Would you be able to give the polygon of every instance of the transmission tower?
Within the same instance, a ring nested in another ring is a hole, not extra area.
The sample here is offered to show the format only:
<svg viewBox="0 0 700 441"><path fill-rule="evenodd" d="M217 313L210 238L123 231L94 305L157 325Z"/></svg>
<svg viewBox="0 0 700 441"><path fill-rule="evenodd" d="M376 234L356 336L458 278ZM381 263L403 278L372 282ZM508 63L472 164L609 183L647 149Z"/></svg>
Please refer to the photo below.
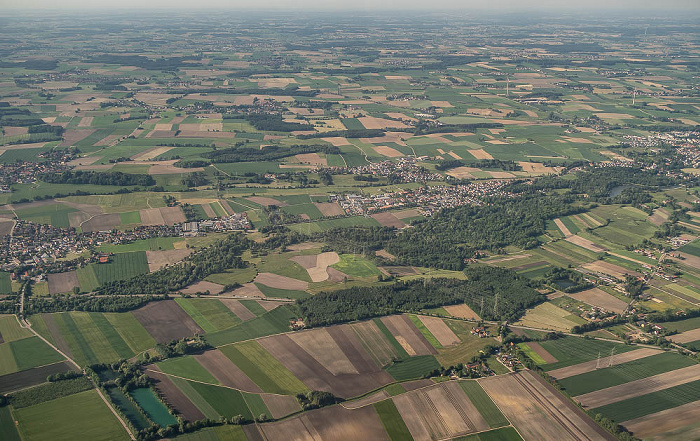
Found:
<svg viewBox="0 0 700 441"><path fill-rule="evenodd" d="M613 347L611 351L611 355L609 360L608 367L609 367L613 366L613 362L615 351L615 347Z"/></svg>
<svg viewBox="0 0 700 441"><path fill-rule="evenodd" d="M600 351L599 351L597 359L596 368L596 370L600 368L600 355L601 357Z"/></svg>

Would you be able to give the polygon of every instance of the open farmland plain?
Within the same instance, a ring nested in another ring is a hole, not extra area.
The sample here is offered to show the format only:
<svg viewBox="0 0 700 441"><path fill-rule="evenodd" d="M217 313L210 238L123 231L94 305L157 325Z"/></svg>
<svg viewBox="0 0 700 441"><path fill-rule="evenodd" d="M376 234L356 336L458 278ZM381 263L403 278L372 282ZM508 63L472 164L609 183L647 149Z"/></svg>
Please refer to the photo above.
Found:
<svg viewBox="0 0 700 441"><path fill-rule="evenodd" d="M700 100L697 93L700 46L697 6L650 15L580 14L441 14L433 4L430 12L401 14L219 11L142 11L138 13L3 11L0 72L0 439L5 440L310 440L533 441L698 438L700 379Z"/></svg>

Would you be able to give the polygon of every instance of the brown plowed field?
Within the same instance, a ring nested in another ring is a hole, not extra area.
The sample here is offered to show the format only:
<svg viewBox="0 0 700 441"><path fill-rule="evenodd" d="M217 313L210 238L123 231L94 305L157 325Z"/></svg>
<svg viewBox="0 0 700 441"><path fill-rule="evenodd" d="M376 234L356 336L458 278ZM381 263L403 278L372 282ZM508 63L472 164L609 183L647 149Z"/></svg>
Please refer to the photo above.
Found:
<svg viewBox="0 0 700 441"><path fill-rule="evenodd" d="M56 323L52 314L44 313L43 312L42 317L53 340L54 345L66 355L71 358L73 357L68 345L60 331L59 327Z"/></svg>
<svg viewBox="0 0 700 441"><path fill-rule="evenodd" d="M424 388L397 396L393 400L397 408L415 441L429 441L462 435L490 429L488 425L478 411L467 397L457 382L452 381Z"/></svg>
<svg viewBox="0 0 700 441"><path fill-rule="evenodd" d="M477 380L501 411L514 425L525 440L581 441L616 440L613 436L606 432L586 416L572 403L565 399L536 375L528 371L496 376Z"/></svg>
<svg viewBox="0 0 700 441"><path fill-rule="evenodd" d="M119 214L115 213L116 214L104 214L95 216L88 220L83 223L81 227L84 232L108 231L115 228L121 224L121 219Z"/></svg>
<svg viewBox="0 0 700 441"><path fill-rule="evenodd" d="M340 397L347 398L363 394L393 381L389 375L383 371L361 374L348 374L334 375L325 367L305 351L290 338L286 334L258 339L259 343L308 387L313 390L322 390L329 391Z"/></svg>
<svg viewBox="0 0 700 441"><path fill-rule="evenodd" d="M356 409L376 403L384 400L390 397L389 393L384 390L380 390L380 391L369 395L360 399L353 401L340 404L347 409Z"/></svg>
<svg viewBox="0 0 700 441"><path fill-rule="evenodd" d="M14 221L10 220L5 220L3 219L0 223L0 237L3 237L11 233L14 225Z"/></svg>
<svg viewBox="0 0 700 441"><path fill-rule="evenodd" d="M695 424L700 420L700 401L693 402L642 417L621 423L639 439L649 439L657 435L667 433L671 436L660 438L669 440L673 439L673 435L670 435L674 430L688 425Z"/></svg>
<svg viewBox="0 0 700 441"><path fill-rule="evenodd" d="M247 283L242 285L242 287L238 288L231 292L232 295L248 297L261 297L259 298L265 297L264 295L258 288L254 283Z"/></svg>
<svg viewBox="0 0 700 441"><path fill-rule="evenodd" d="M376 146L372 148L377 152L377 153L386 157L393 158L406 156L403 153L394 148L386 146Z"/></svg>
<svg viewBox="0 0 700 441"><path fill-rule="evenodd" d="M565 237L568 237L572 235L570 231L566 226L561 220L557 218L558 219L554 219L554 222Z"/></svg>
<svg viewBox="0 0 700 441"><path fill-rule="evenodd" d="M595 261L595 262L582 265L582 267L592 271L604 273L614 277L621 280L624 280L626 275L628 274L635 277L639 277L642 275L635 271L629 270L623 267L606 262L600 261Z"/></svg>
<svg viewBox="0 0 700 441"><path fill-rule="evenodd" d="M477 159L493 159L493 157L487 152L483 149L471 149L473 150L469 150L469 153Z"/></svg>
<svg viewBox="0 0 700 441"><path fill-rule="evenodd" d="M271 198L267 197L255 196L244 198L248 200L264 206L275 205L279 207L287 206L288 204L278 200Z"/></svg>
<svg viewBox="0 0 700 441"><path fill-rule="evenodd" d="M198 362L218 380L221 384L248 392L257 393L264 392L251 380L228 358L217 349L213 350L209 350L193 356Z"/></svg>
<svg viewBox="0 0 700 441"><path fill-rule="evenodd" d="M463 318L469 320L482 320L470 307L465 304L458 304L456 305L450 305L443 307L447 312L454 317Z"/></svg>
<svg viewBox="0 0 700 441"><path fill-rule="evenodd" d="M308 286L308 282L303 281L270 273L261 273L255 278L255 282L274 288L292 290L306 290Z"/></svg>
<svg viewBox="0 0 700 441"><path fill-rule="evenodd" d="M302 410L296 398L292 396L271 394L261 394L261 397L271 414L272 418L281 418L290 414Z"/></svg>
<svg viewBox="0 0 700 441"><path fill-rule="evenodd" d="M328 333L350 361L358 373L363 374L365 373L380 372L380 370L371 357L364 348L355 333L349 325L342 325L338 326L333 326L326 328Z"/></svg>
<svg viewBox="0 0 700 441"><path fill-rule="evenodd" d="M64 293L68 293L72 292L73 287L80 287L78 280L76 271L69 271L69 272L50 274L48 276L48 286L50 294Z"/></svg>
<svg viewBox="0 0 700 441"><path fill-rule="evenodd" d="M379 368L387 365L391 362L393 358L399 356L390 343L386 339L375 323L372 321L366 321L348 325L356 335L366 351L375 362Z"/></svg>
<svg viewBox="0 0 700 441"><path fill-rule="evenodd" d="M372 214L371 217L378 221L382 226L393 227L398 229L402 228L406 226L406 224L391 213L389 212L382 212L380 213Z"/></svg>
<svg viewBox="0 0 700 441"><path fill-rule="evenodd" d="M304 331L290 334L290 338L317 361L330 371L335 376L343 374L358 374L358 372L348 358L324 327L316 330Z"/></svg>
<svg viewBox="0 0 700 441"><path fill-rule="evenodd" d="M254 314L244 306L237 300L233 299L220 299L221 302L242 321L246 321L257 317Z"/></svg>
<svg viewBox="0 0 700 441"><path fill-rule="evenodd" d="M232 215L236 213L235 212L231 206L229 205L228 201L224 200L219 200L220 204L224 209L228 215Z"/></svg>
<svg viewBox="0 0 700 441"><path fill-rule="evenodd" d="M577 396L576 400L580 402L585 407L594 408L632 398L694 381L700 380L700 365L693 365L691 366L633 381L619 385Z"/></svg>
<svg viewBox="0 0 700 441"><path fill-rule="evenodd" d="M137 319L158 343L166 343L172 340L191 336L195 334L203 334L204 332L179 306L174 300L165 300L150 303L142 308L134 310L133 314Z"/></svg>
<svg viewBox="0 0 700 441"><path fill-rule="evenodd" d="M178 205L174 207L167 207L159 208L162 217L166 225L172 226L178 223L186 222L186 219L182 210Z"/></svg>
<svg viewBox="0 0 700 441"><path fill-rule="evenodd" d="M178 412L186 421L197 421L206 417L167 376L158 372L159 368L153 364L148 367L148 376L155 380L155 387L165 398L168 404Z"/></svg>
<svg viewBox="0 0 700 441"><path fill-rule="evenodd" d="M279 422L264 424L261 427L268 441L341 441L356 440L389 441L388 436L374 408L369 406L353 410L349 410L339 406L334 406L312 411L299 416Z"/></svg>
<svg viewBox="0 0 700 441"><path fill-rule="evenodd" d="M540 344L536 342L530 342L526 344L547 363L554 363L559 361L553 356L544 348Z"/></svg>
<svg viewBox="0 0 700 441"><path fill-rule="evenodd" d="M574 244L594 252L602 252L607 250L607 249L587 239L575 235L566 238L567 241Z"/></svg>
<svg viewBox="0 0 700 441"><path fill-rule="evenodd" d="M337 203L333 202L326 202L322 203L314 203L317 209L321 212L323 216L336 216L345 214L343 210Z"/></svg>
<svg viewBox="0 0 700 441"><path fill-rule="evenodd" d="M700 328L684 332L674 335L668 337L670 340L676 343L687 343L695 341L700 340Z"/></svg>
<svg viewBox="0 0 700 441"><path fill-rule="evenodd" d="M152 208L150 209L145 209L139 210L142 225L147 226L165 225L165 221L161 212L159 208Z"/></svg>
<svg viewBox="0 0 700 441"><path fill-rule="evenodd" d="M347 278L348 276L344 273L334 268L330 267L329 266L326 270L330 280L334 282L341 282Z"/></svg>
<svg viewBox="0 0 700 441"><path fill-rule="evenodd" d="M84 139L96 131L95 129L67 129L63 134L63 141L59 145L59 147L63 147L72 146L76 143Z"/></svg>
<svg viewBox="0 0 700 441"><path fill-rule="evenodd" d="M182 292L186 294L194 294L198 292L204 292L208 291L212 294L218 294L223 290L224 286L216 283L205 281L199 281L185 288L180 290Z"/></svg>
<svg viewBox="0 0 700 441"><path fill-rule="evenodd" d="M459 338L454 333L445 323L441 318L429 316L418 316L420 320L439 342L443 346L450 346L460 342Z"/></svg>
<svg viewBox="0 0 700 441"><path fill-rule="evenodd" d="M208 218L216 218L217 216L215 212L212 207L208 204L202 204L200 205Z"/></svg>
<svg viewBox="0 0 700 441"><path fill-rule="evenodd" d="M294 261L307 270L316 266L317 260L317 255L303 255L301 256L296 256L291 258L290 260Z"/></svg>
<svg viewBox="0 0 700 441"><path fill-rule="evenodd" d="M261 305L266 311L270 311L282 305L289 304L289 302L273 301L261 300L257 300L257 303Z"/></svg>
<svg viewBox="0 0 700 441"><path fill-rule="evenodd" d="M571 294L566 294L570 297L593 306L597 306L616 313L622 313L627 307L627 303L598 288L590 289Z"/></svg>
<svg viewBox="0 0 700 441"><path fill-rule="evenodd" d="M46 382L47 376L75 369L74 365L66 361L30 369L6 375L0 376L0 393L6 393L34 386Z"/></svg>
<svg viewBox="0 0 700 441"><path fill-rule="evenodd" d="M432 347L421 333L417 329L406 315L393 315L395 316L384 317L381 319L395 338L396 336L398 341L400 336L413 350L416 355L436 355L437 351Z"/></svg>
<svg viewBox="0 0 700 441"><path fill-rule="evenodd" d="M150 272L156 271L164 266L177 263L181 261L193 251L192 249L187 248L183 249L164 250L156 251L146 251L146 252Z"/></svg>

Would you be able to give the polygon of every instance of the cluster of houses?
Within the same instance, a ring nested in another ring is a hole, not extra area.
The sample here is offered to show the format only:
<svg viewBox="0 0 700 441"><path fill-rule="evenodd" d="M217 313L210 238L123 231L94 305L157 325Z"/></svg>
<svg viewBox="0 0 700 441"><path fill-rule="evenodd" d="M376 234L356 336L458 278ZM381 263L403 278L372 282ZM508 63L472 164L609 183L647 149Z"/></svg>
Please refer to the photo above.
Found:
<svg viewBox="0 0 700 441"><path fill-rule="evenodd" d="M476 326L471 329L470 333L475 336L477 336L480 338L487 338L491 336L488 330L483 326Z"/></svg>
<svg viewBox="0 0 700 441"><path fill-rule="evenodd" d="M401 190L396 192L372 195L349 194L343 195L329 195L330 201L338 203L347 215L364 215L394 209L413 207L418 207L422 214L429 216L441 209L467 205L481 205L481 197L497 195L508 196L508 194L500 190L507 184L507 181L497 181L478 181L464 185L448 186L444 185Z"/></svg>
<svg viewBox="0 0 700 441"><path fill-rule="evenodd" d="M251 228L251 224L245 212L240 212L229 216L201 221L195 221L183 223L182 226L183 235L188 236L194 236L208 232L217 232L234 231L247 230Z"/></svg>
<svg viewBox="0 0 700 441"><path fill-rule="evenodd" d="M430 172L417 163L430 159L428 156L409 156L399 158L396 162L388 160L361 166L351 167L331 167L323 169L333 174L371 175L376 177L381 176L386 177L391 176L394 181L403 183L414 182L420 183L431 181L444 181L446 177L438 173Z"/></svg>

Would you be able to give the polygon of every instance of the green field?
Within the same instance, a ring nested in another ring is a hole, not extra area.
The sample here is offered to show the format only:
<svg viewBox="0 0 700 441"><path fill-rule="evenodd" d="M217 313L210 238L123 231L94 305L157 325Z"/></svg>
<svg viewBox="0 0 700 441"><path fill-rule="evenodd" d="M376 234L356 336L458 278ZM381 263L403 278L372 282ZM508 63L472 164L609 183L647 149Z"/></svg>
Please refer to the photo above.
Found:
<svg viewBox="0 0 700 441"><path fill-rule="evenodd" d="M44 205L36 207L21 209L15 211L18 217L21 219L41 224L49 224L56 227L68 228L70 226L68 214L78 211L76 209L63 204L53 204L51 205Z"/></svg>
<svg viewBox="0 0 700 441"><path fill-rule="evenodd" d="M413 439L412 438L411 434L392 400L388 399L375 404L374 407L380 419L385 430L392 441L400 441Z"/></svg>
<svg viewBox="0 0 700 441"><path fill-rule="evenodd" d="M443 347L436 338L427 328L420 320L418 317L412 314L407 315L411 321L426 339L434 348L439 349Z"/></svg>
<svg viewBox="0 0 700 441"><path fill-rule="evenodd" d="M371 262L359 256L350 254L340 254L340 261L332 266L334 268L350 276L357 277L376 277L381 273L377 267Z"/></svg>
<svg viewBox="0 0 700 441"><path fill-rule="evenodd" d="M700 257L700 241L696 240L687 244L680 248L678 250L694 256L699 257Z"/></svg>
<svg viewBox="0 0 700 441"><path fill-rule="evenodd" d="M460 381L459 384L489 426L493 429L511 424L489 397L477 381Z"/></svg>
<svg viewBox="0 0 700 441"><path fill-rule="evenodd" d="M667 329L671 331L675 331L680 333L695 329L700 328L700 317L695 317L689 319L672 322L659 323L660 325Z"/></svg>
<svg viewBox="0 0 700 441"><path fill-rule="evenodd" d="M33 336L33 334L27 329L21 328L15 315L0 315L0 334L5 343Z"/></svg>
<svg viewBox="0 0 700 441"><path fill-rule="evenodd" d="M12 292L12 286L11 282L10 273L0 271L0 294L11 294Z"/></svg>
<svg viewBox="0 0 700 441"><path fill-rule="evenodd" d="M254 382L265 392L281 394L294 394L306 391L306 386L300 381L286 368L263 348L260 344L255 341L249 341L242 343L221 347L219 350L233 362Z"/></svg>
<svg viewBox="0 0 700 441"><path fill-rule="evenodd" d="M171 358L161 362L157 363L158 367L165 373L188 379L214 384L219 384L218 380L208 371L194 358L190 356L183 356L181 357Z"/></svg>
<svg viewBox="0 0 700 441"><path fill-rule="evenodd" d="M692 402L696 401L700 395L700 380L683 384L656 392L632 398L592 409L593 412L600 413L617 422L622 422L641 417Z"/></svg>
<svg viewBox="0 0 700 441"><path fill-rule="evenodd" d="M240 415L247 419L252 419L253 417L240 391L223 387L216 386L194 382L189 382L191 387L212 406L219 415L229 418L236 415Z"/></svg>
<svg viewBox="0 0 700 441"><path fill-rule="evenodd" d="M535 364L540 365L546 364L546 362L540 355L533 351L527 343L518 343L518 348L526 354Z"/></svg>
<svg viewBox="0 0 700 441"><path fill-rule="evenodd" d="M149 272L148 261L145 251L138 251L136 252L114 254L111 258L110 263L104 264L94 264L90 265L95 275L97 280L100 285L110 282L120 280L125 280L140 274L145 274Z"/></svg>
<svg viewBox="0 0 700 441"><path fill-rule="evenodd" d="M224 304L217 300L213 299L194 299L179 298L174 299L191 318L207 333L215 332L229 328L241 323L241 320L227 308Z"/></svg>
<svg viewBox="0 0 700 441"><path fill-rule="evenodd" d="M19 426L19 431L24 441L44 440L61 441L75 441L77 429L83 439L94 441L104 441L129 440L127 433L94 389L44 403L16 410L14 414ZM75 419L79 415L79 422Z"/></svg>
<svg viewBox="0 0 700 441"><path fill-rule="evenodd" d="M295 290L288 290L277 288L269 287L260 283L254 283L258 288L265 296L270 298L293 299L302 299L307 298L312 295L305 291Z"/></svg>
<svg viewBox="0 0 700 441"><path fill-rule="evenodd" d="M0 407L0 438L4 441L21 441L21 439L15 425L14 419L11 413L9 406Z"/></svg>
<svg viewBox="0 0 700 441"><path fill-rule="evenodd" d="M405 359L409 357L408 353L406 351L391 333L383 322L378 318L372 320L379 329L390 344L391 344L399 359Z"/></svg>
<svg viewBox="0 0 700 441"><path fill-rule="evenodd" d="M249 320L229 329L205 335L205 340L210 344L214 346L220 346L245 340L252 339L268 335L290 331L289 320L295 317L294 313L287 306L280 306L259 317Z"/></svg>
<svg viewBox="0 0 700 441"><path fill-rule="evenodd" d="M64 358L40 339L37 337L33 336L27 338L11 341L7 343L0 344L0 375L4 375L32 368L62 361Z"/></svg>
<svg viewBox="0 0 700 441"><path fill-rule="evenodd" d="M575 396L601 389L656 375L696 364L688 357L672 352L667 352L605 368L566 378L558 381L570 395Z"/></svg>
<svg viewBox="0 0 700 441"><path fill-rule="evenodd" d="M387 368L386 370L396 381L403 381L413 379L420 378L436 369L440 369L440 364L433 355L423 355L409 358L395 363Z"/></svg>
<svg viewBox="0 0 700 441"><path fill-rule="evenodd" d="M637 349L633 346L610 342L574 337L566 337L558 339L540 342L540 345L559 361L541 366L546 371L568 366L592 360L598 357L599 353L602 356L610 354L612 349L615 348L615 354Z"/></svg>
<svg viewBox="0 0 700 441"><path fill-rule="evenodd" d="M170 250L174 249L174 244L183 241L183 239L179 237L157 237L144 240L138 240L128 244L122 244L118 245L112 244L102 244L97 249L102 252L111 253L125 253L141 251L147 251ZM126 223L131 223L133 222L123 222ZM138 221L133 223L137 223L141 221Z"/></svg>

